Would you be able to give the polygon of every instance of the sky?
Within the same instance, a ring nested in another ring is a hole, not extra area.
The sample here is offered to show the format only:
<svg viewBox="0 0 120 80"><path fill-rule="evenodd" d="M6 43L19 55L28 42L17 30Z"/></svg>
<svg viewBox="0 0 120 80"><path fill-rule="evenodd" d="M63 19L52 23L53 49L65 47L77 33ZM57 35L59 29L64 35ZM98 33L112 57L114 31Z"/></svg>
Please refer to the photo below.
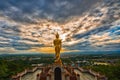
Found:
<svg viewBox="0 0 120 80"><path fill-rule="evenodd" d="M34 52L43 53L54 53L54 50L53 41L55 37L56 32L58 32L62 41L62 48L61 52L83 52L96 51L97 53L101 51L116 51L120 52L120 0L0 0L0 54L7 53L36 53Z"/></svg>

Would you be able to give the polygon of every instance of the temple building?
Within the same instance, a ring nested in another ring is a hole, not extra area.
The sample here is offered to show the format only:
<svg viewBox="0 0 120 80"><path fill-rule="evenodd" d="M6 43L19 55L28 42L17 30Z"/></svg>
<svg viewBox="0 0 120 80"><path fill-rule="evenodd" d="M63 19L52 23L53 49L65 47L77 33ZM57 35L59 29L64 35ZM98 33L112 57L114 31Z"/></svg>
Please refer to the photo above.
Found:
<svg viewBox="0 0 120 80"><path fill-rule="evenodd" d="M59 40L59 35L57 32L56 37L56 38L53 42L53 43L55 47L55 60L54 64L50 67L48 67L44 68L40 74L37 74L37 80L80 80L80 75L74 72L74 69L70 67L67 67L63 66L62 62L60 58L60 54L61 46L62 42L60 38Z"/></svg>
<svg viewBox="0 0 120 80"><path fill-rule="evenodd" d="M85 70L77 66L73 67L69 65L67 65L67 66L63 64L61 59L60 56L60 51L62 42L61 41L59 38L59 34L57 32L56 37L56 38L53 42L53 43L55 47L55 62L54 60L53 64L46 66L36 66L31 70L26 70L20 73L15 76L12 77L13 80L107 80L107 78L105 76L101 75L98 73L96 73L90 70Z"/></svg>

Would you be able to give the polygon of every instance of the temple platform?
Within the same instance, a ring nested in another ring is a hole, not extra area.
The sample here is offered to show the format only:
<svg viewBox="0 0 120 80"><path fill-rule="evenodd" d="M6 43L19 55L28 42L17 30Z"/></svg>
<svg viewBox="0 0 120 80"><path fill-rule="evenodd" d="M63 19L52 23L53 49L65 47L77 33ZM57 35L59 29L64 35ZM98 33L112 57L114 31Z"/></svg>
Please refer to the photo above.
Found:
<svg viewBox="0 0 120 80"><path fill-rule="evenodd" d="M96 73L90 70L85 70L79 67L63 66L50 65L50 66L41 67L37 67L33 70L29 71L25 71L25 74L21 73L23 74L20 73L12 78L12 80L107 80L107 79L106 77L101 75L98 73Z"/></svg>

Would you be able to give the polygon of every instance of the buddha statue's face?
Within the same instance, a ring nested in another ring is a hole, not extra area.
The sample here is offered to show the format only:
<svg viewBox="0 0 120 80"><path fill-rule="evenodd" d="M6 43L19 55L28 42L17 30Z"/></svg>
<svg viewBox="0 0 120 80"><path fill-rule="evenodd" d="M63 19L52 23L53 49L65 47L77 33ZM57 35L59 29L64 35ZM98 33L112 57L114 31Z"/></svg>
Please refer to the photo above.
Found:
<svg viewBox="0 0 120 80"><path fill-rule="evenodd" d="M57 38L59 38L59 34L57 32L56 37Z"/></svg>

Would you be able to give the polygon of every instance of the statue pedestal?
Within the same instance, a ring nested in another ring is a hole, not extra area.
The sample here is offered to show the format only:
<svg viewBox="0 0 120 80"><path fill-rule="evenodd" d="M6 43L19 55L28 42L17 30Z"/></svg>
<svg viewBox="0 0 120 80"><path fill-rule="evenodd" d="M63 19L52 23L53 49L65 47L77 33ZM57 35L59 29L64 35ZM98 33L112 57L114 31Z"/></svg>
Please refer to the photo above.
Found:
<svg viewBox="0 0 120 80"><path fill-rule="evenodd" d="M60 65L62 64L54 64L52 67L51 72L52 76L52 80L61 80L65 80L65 75L64 77L65 73L65 70L63 66ZM57 78L58 79L56 79L56 78Z"/></svg>
<svg viewBox="0 0 120 80"><path fill-rule="evenodd" d="M59 60L55 60L54 65L58 66L62 66L62 62L60 58Z"/></svg>

